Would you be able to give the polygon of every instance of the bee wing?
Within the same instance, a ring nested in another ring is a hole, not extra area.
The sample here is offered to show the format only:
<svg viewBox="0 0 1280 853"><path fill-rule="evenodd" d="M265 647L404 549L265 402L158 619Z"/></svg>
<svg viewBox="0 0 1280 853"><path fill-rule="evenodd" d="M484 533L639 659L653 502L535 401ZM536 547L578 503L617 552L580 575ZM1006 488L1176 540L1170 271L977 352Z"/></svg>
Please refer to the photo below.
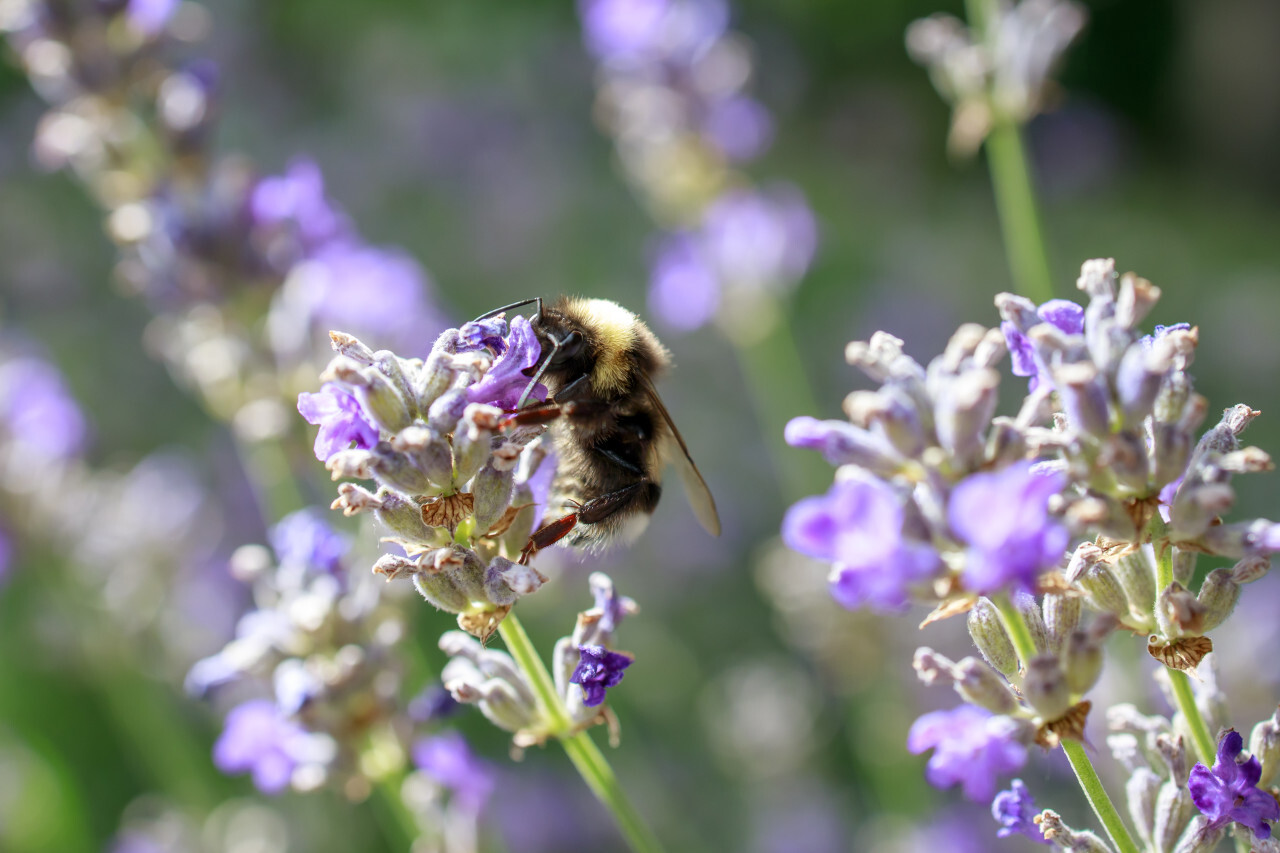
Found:
<svg viewBox="0 0 1280 853"><path fill-rule="evenodd" d="M680 452L674 455L673 461L679 472L684 488L696 517L705 530L714 536L720 536L721 527L713 496L693 460L683 438L658 394L647 378L644 382L644 389L653 407L662 417L679 447Z"/></svg>

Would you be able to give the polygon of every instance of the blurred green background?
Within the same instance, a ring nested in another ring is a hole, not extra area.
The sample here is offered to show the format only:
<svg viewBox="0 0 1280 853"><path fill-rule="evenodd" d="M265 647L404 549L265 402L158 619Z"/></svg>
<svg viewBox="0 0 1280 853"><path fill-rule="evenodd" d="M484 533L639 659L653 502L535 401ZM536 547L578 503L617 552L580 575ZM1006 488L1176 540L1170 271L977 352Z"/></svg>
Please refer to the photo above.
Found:
<svg viewBox="0 0 1280 853"><path fill-rule="evenodd" d="M961 849L961 839L980 838L978 849L1019 850L1017 841L996 842L984 810L927 788L903 742L912 718L953 698L913 684L909 655L918 642L961 655L967 641L955 625L915 632L919 613L898 621L842 612L824 596L822 568L780 553L774 537L791 495L779 468L804 465L802 452L783 448L776 427L798 413L837 418L844 394L868 383L843 363L843 344L885 328L923 362L939 352L958 322L996 323L991 296L1011 287L984 164L946 159L947 110L902 47L910 20L961 5L885 0L737 0L733 20L756 48L755 90L777 118L777 143L751 175L796 182L807 194L822 228L818 260L792 300L788 321L820 410L756 412L743 364L718 332L660 333L678 362L663 394L721 506L726 535L706 540L674 488L638 547L606 559L618 586L643 607L621 636L639 660L611 701L623 724L623 746L611 756L626 786L673 850L812 851ZM611 143L592 123L592 72L569 1L231 0L208 4L215 30L202 47L225 72L220 148L244 152L267 174L307 152L371 243L403 245L431 271L439 301L460 321L517 299L565 292L610 298L644 311L647 249L656 230L615 170ZM1280 359L1280 52L1280 6L1269 0L1088 2L1091 21L1063 68L1057 108L1028 127L1058 296L1071 298L1081 260L1111 256L1165 290L1151 323L1194 322L1202 332L1195 374L1214 411L1241 401L1272 414ZM209 709L182 697L177 675L141 661L133 681L121 678L75 633L80 613L97 603L72 598L52 552L26 547L0 598L0 845L15 851L100 849L110 843L127 808L134 816L163 801L199 821L217 800L253 795L247 779L223 779L206 759L219 723ZM70 176L36 172L27 151L43 105L9 65L0 71L0 317L55 358L94 424L93 462L123 469L160 447L186 448L216 480L231 441L145 352L146 308L112 287L113 247L102 234L99 211ZM519 851L621 850L612 828L557 750L532 750L520 764L507 760L504 736L473 714L460 725L503 776L485 822L489 849ZM383 850L376 808L320 794L272 800L290 827L292 850ZM1241 690L1240 720L1250 722L1275 703L1280 667L1247 656L1280 600L1274 576L1249 588L1238 634L1221 639L1229 688ZM520 607L527 626L544 651L587 603L584 567L563 559L558 582ZM1088 822L1058 756L1033 760L1023 776L1071 821ZM1237 517L1280 514L1275 477L1244 479ZM433 639L453 621L410 598L417 641L438 666ZM147 745L153 714L179 720L190 743ZM1267 450L1280 447L1277 419L1262 417L1247 438ZM177 790L156 769L167 763L191 783Z"/></svg>

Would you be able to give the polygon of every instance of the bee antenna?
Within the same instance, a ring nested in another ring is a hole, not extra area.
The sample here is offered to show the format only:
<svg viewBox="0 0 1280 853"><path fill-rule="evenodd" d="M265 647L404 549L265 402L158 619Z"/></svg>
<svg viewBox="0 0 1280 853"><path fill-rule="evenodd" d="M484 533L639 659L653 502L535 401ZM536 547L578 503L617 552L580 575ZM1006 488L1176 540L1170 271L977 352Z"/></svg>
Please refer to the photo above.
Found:
<svg viewBox="0 0 1280 853"><path fill-rule="evenodd" d="M542 297L529 298L485 313L474 319L472 322L478 322L498 315L511 310L533 304L537 305L536 317L540 318L542 313Z"/></svg>
<svg viewBox="0 0 1280 853"><path fill-rule="evenodd" d="M517 402L515 409L518 410L522 408L534 389L549 367L562 342L548 333L546 336L552 347L526 387Z"/></svg>

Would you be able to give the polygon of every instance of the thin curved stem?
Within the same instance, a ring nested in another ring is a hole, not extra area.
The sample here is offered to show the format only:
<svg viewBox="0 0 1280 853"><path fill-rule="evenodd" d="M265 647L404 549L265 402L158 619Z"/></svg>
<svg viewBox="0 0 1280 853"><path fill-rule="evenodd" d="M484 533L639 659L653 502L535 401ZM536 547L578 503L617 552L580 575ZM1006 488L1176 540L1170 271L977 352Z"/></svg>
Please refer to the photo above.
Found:
<svg viewBox="0 0 1280 853"><path fill-rule="evenodd" d="M986 148L998 214L1010 270L1017 292L1037 302L1045 302L1053 297L1052 279L1030 172L1019 125L1009 120L997 120L987 137Z"/></svg>
<svg viewBox="0 0 1280 853"><path fill-rule="evenodd" d="M398 774L393 777L385 777L378 780L374 788L374 813L385 841L397 850L409 850L421 833L417 820L406 806L401 791L404 779L403 774Z"/></svg>
<svg viewBox="0 0 1280 853"><path fill-rule="evenodd" d="M1064 739L1061 745L1074 771L1081 788L1094 812L1120 853L1140 853L1117 810L1096 772L1082 744L1077 741ZM1034 641L1024 618L1007 595L999 595L992 598L1014 646L1025 666L1036 654Z"/></svg>
<svg viewBox="0 0 1280 853"><path fill-rule="evenodd" d="M1116 848L1122 853L1140 853L1140 849L1134 842L1096 772L1082 744L1073 740L1062 740L1062 747L1070 763L1079 783L1095 814L1103 825Z"/></svg>
<svg viewBox="0 0 1280 853"><path fill-rule="evenodd" d="M1215 754L1215 741L1197 704L1190 684L1185 673L1174 668L1166 668L1166 673L1169 679L1178 709L1186 720L1191 733L1198 759L1207 766L1212 766ZM1157 595L1173 583L1172 546L1165 542L1165 548L1156 547Z"/></svg>
<svg viewBox="0 0 1280 853"><path fill-rule="evenodd" d="M661 844L626 796L607 759L585 731L571 734L571 720L556 691L553 680L515 614L510 612L499 626L499 633L511 654L532 686L536 698L552 728L551 734L559 740L569 758L590 789L613 816L621 832L634 853L663 853Z"/></svg>

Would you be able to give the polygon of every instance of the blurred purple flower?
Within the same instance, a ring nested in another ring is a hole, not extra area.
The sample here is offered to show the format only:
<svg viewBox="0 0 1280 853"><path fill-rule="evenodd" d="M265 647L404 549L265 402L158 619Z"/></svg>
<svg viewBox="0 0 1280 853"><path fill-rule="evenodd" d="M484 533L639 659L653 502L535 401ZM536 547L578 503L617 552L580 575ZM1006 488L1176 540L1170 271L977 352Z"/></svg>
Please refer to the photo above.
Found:
<svg viewBox="0 0 1280 853"><path fill-rule="evenodd" d="M31 357L22 357L0 364L0 420L14 441L27 450L47 459L66 459L83 448L87 434L87 425L79 407L71 396L59 371L45 360Z"/></svg>
<svg viewBox="0 0 1280 853"><path fill-rule="evenodd" d="M798 416L789 420L784 429L784 440L791 447L816 450L832 465L856 464L870 455L887 459L895 457L897 453L891 444L879 435L843 420L821 420L808 416Z"/></svg>
<svg viewBox="0 0 1280 853"><path fill-rule="evenodd" d="M1016 834L1020 834L1041 844L1051 844L1044 837L1034 819L1037 813L1033 797L1021 779L1014 779L1010 789L999 792L992 801L991 810L993 818L1002 825L997 831L997 837L1004 838Z"/></svg>
<svg viewBox="0 0 1280 853"><path fill-rule="evenodd" d="M720 304L720 284L714 272L704 260L693 236L684 232L669 235L663 239L657 250L651 267L648 302L651 312L668 326L684 331L700 328L714 317Z"/></svg>
<svg viewBox="0 0 1280 853"><path fill-rule="evenodd" d="M586 48L600 61L634 62L656 51L663 29L663 23L671 5L670 0L579 0L578 5Z"/></svg>
<svg viewBox="0 0 1280 853"><path fill-rule="evenodd" d="M721 280L730 286L748 289L785 289L795 284L807 270L816 250L817 240L816 220L802 193L791 185L780 185L765 190L743 189L730 190L714 202L705 213L699 235L700 243Z"/></svg>
<svg viewBox="0 0 1280 853"><path fill-rule="evenodd" d="M1029 391L1035 391L1041 382L1053 384L1047 365L1041 363L1030 340L1017 326L1008 321L1003 321L1001 327L1011 358L1013 375L1029 377ZM1070 300L1052 299L1039 306L1037 314L1041 320L1068 334L1082 334L1084 326L1084 308Z"/></svg>
<svg viewBox="0 0 1280 853"><path fill-rule="evenodd" d="M293 772L305 751L306 731L285 717L271 700L250 700L231 710L227 716L222 733L214 745L213 758L215 764L223 773L232 774L251 772L256 787L265 794L278 794L288 786Z"/></svg>
<svg viewBox="0 0 1280 853"><path fill-rule="evenodd" d="M325 196L323 175L317 164L308 158L298 158L291 163L284 175L262 179L255 188L250 199L250 212L256 222L267 227L292 223L306 251L315 248L348 232L350 228L348 220Z"/></svg>
<svg viewBox="0 0 1280 853"><path fill-rule="evenodd" d="M282 518L269 532L269 539L280 563L296 564L331 573L340 571L341 561L349 546L347 539L328 524L319 510L305 507Z"/></svg>
<svg viewBox="0 0 1280 853"><path fill-rule="evenodd" d="M1069 541L1068 530L1048 513L1048 501L1066 485L1063 474L1038 472L1030 462L1020 462L997 471L973 474L955 486L949 499L948 520L953 532L970 546L962 576L967 589L985 594L1008 588L1031 589L1040 573L1060 560Z"/></svg>
<svg viewBox="0 0 1280 853"><path fill-rule="evenodd" d="M626 654L610 651L602 646L588 646L580 647L580 661L570 678L570 682L582 686L585 697L584 701L587 706L597 706L603 703L606 695L606 689L618 685L622 679L625 670L634 660Z"/></svg>
<svg viewBox="0 0 1280 853"><path fill-rule="evenodd" d="M1272 828L1265 822L1280 820L1280 805L1271 794L1256 787L1261 775L1261 763L1255 755L1244 761L1240 760L1243 744L1242 736L1233 729L1223 734L1219 743L1216 760L1212 770L1199 762L1191 770L1188 787L1195 805L1210 821L1210 826L1217 827L1233 822L1249 828L1257 839L1268 839Z"/></svg>
<svg viewBox="0 0 1280 853"><path fill-rule="evenodd" d="M961 783L965 796L976 802L989 802L995 792L998 776L1021 769L1026 759L1026 746L1013 739L1006 718L996 717L984 709L971 705L961 705L949 711L939 711L926 714L917 719L909 731L907 745L910 752L919 754L931 748L935 750L927 763L926 777L931 784L940 789Z"/></svg>
<svg viewBox="0 0 1280 853"><path fill-rule="evenodd" d="M1191 329L1191 323L1182 322L1166 326L1164 325L1157 325L1154 327L1153 334L1144 336L1140 340L1140 344L1146 349L1150 349L1156 341L1173 331L1186 331Z"/></svg>
<svg viewBox="0 0 1280 853"><path fill-rule="evenodd" d="M791 548L803 554L835 563L831 585L832 596L850 610L867 604L879 610L896 611L906 606L910 586L931 577L942 566L938 554L926 544L906 539L903 535L904 503L891 488L877 480L840 480L833 485L826 495L803 499L788 510L782 525L782 540Z"/></svg>
<svg viewBox="0 0 1280 853"><path fill-rule="evenodd" d="M334 383L325 383L319 393L303 392L298 397L298 410L309 423L320 426L314 445L315 456L322 461L326 461L336 453L347 448L354 442L357 449L371 449L378 441L379 431L366 415L355 397Z"/></svg>
<svg viewBox="0 0 1280 853"><path fill-rule="evenodd" d="M772 119L767 109L757 100L748 96L738 95L713 102L704 118L702 131L704 135L731 162L744 162L754 159L765 151L772 142L774 129Z"/></svg>
<svg viewBox="0 0 1280 853"><path fill-rule="evenodd" d="M109 849L109 853L171 853L171 848L151 837L144 831L136 829L130 829L121 832L113 840Z"/></svg>
<svg viewBox="0 0 1280 853"><path fill-rule="evenodd" d="M432 684L422 690L407 703L406 710L408 717L416 723L425 723L446 718L460 711L464 706L453 698L452 694L440 684Z"/></svg>
<svg viewBox="0 0 1280 853"><path fill-rule="evenodd" d="M484 807L491 795L496 783L496 777L492 768L474 756L461 734L453 731L415 742L412 751L412 758L415 766L452 792L454 802L473 814L478 814Z"/></svg>
<svg viewBox="0 0 1280 853"><path fill-rule="evenodd" d="M594 608L600 610L602 614L597 624L599 631L605 634L613 634L627 612L625 606L626 598L618 595L616 589L611 580L601 574L592 575L590 584L594 599ZM595 582L602 577L606 580L600 582Z"/></svg>
<svg viewBox="0 0 1280 853"><path fill-rule="evenodd" d="M506 410L513 410L531 379L524 371L536 365L541 353L541 347L528 319L518 315L511 322L505 351L495 359L488 371L480 380L467 389L467 397L470 402L491 404ZM532 390L529 399L546 400L547 390L540 382Z"/></svg>
<svg viewBox="0 0 1280 853"><path fill-rule="evenodd" d="M179 0L129 0L125 12L127 19L141 32L150 37L154 37L164 30L168 22L179 6Z"/></svg>
<svg viewBox="0 0 1280 853"><path fill-rule="evenodd" d="M427 276L417 261L402 251L371 246L353 239L331 241L316 251L297 271L305 284L306 304L310 307L312 321L324 329L340 328L368 341L377 348L386 348L424 356L437 333L448 324L429 298L430 286Z"/></svg>

